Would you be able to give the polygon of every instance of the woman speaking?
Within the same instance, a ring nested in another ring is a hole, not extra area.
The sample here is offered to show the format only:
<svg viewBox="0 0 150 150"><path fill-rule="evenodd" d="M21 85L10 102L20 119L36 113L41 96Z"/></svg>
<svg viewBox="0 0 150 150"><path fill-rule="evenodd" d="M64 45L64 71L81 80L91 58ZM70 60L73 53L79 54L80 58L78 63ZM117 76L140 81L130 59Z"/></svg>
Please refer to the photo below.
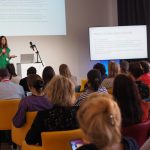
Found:
<svg viewBox="0 0 150 150"><path fill-rule="evenodd" d="M14 55L9 56L11 55L9 55L10 51L10 49L9 49L7 44L7 40L5 36L1 36L0 39L0 70L2 68L6 68L7 64L8 64L10 59L13 58L17 57Z"/></svg>

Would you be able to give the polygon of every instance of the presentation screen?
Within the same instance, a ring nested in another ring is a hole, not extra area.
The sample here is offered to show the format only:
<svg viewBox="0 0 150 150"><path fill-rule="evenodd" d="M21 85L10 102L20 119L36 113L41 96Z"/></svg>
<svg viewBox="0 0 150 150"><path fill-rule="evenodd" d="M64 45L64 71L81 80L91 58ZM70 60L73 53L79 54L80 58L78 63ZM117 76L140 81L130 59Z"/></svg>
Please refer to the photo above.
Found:
<svg viewBox="0 0 150 150"><path fill-rule="evenodd" d="M91 60L103 60L122 59L131 59L146 58L148 57L147 44L147 31L146 26L142 25L140 26L125 26L105 27L93 27L89 28L90 44L90 54Z"/></svg>
<svg viewBox="0 0 150 150"><path fill-rule="evenodd" d="M45 35L65 35L66 33L66 26L65 5L65 0L0 0L0 33L1 35L10 36L16 36Z"/></svg>

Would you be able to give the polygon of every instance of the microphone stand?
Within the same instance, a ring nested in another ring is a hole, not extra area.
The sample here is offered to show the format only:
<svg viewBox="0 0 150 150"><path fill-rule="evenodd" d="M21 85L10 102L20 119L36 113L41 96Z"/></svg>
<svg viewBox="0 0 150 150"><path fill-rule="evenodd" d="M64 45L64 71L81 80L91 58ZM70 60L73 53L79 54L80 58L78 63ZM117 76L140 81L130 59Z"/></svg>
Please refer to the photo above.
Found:
<svg viewBox="0 0 150 150"><path fill-rule="evenodd" d="M44 65L40 55L38 50L35 44L33 48L32 48L34 52L34 47L36 50L36 52L35 52L37 56L37 61L34 63L42 63L43 68L44 66ZM39 57L40 61L38 59Z"/></svg>

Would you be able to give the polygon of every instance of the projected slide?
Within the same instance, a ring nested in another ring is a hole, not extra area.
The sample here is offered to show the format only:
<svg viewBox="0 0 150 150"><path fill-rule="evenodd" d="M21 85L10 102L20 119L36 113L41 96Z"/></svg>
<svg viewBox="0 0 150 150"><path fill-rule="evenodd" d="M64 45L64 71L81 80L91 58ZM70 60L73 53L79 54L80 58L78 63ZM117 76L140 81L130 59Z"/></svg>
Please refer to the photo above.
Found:
<svg viewBox="0 0 150 150"><path fill-rule="evenodd" d="M12 36L37 35L65 35L66 33L65 6L65 0L0 0L0 30L1 30L0 34L8 36Z"/></svg>
<svg viewBox="0 0 150 150"><path fill-rule="evenodd" d="M104 27L90 28L89 33L90 31L90 48L91 60L101 60L120 59L126 59L143 58L147 58L147 35L146 26L120 26L116 27Z"/></svg>

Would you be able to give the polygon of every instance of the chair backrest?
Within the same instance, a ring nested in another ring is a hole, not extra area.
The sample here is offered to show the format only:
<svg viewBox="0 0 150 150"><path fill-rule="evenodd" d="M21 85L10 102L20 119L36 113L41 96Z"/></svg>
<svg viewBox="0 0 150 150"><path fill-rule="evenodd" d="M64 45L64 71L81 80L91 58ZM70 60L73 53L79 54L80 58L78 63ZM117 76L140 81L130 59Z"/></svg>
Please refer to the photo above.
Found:
<svg viewBox="0 0 150 150"><path fill-rule="evenodd" d="M33 121L37 113L38 112L27 112L26 115L26 123L20 128L16 128L12 123L12 134L11 132L12 136L12 141L18 145L21 146L23 141L25 140L25 137L28 131L31 127Z"/></svg>
<svg viewBox="0 0 150 150"><path fill-rule="evenodd" d="M62 149L67 150L71 150L71 146L70 142L73 140L83 139L84 137L84 135L82 131L80 130L82 129L75 129L77 130L61 131L47 132L43 132L42 135L42 146L44 150L60 150Z"/></svg>
<svg viewBox="0 0 150 150"><path fill-rule="evenodd" d="M147 139L149 138L150 134L150 120L147 121L143 123L136 124L132 126L122 128L122 132L123 136L128 136L133 138L134 139L135 139L139 146L142 146Z"/></svg>
<svg viewBox="0 0 150 150"><path fill-rule="evenodd" d="M81 82L80 92L83 92L86 84L87 83L87 79L82 79Z"/></svg>
<svg viewBox="0 0 150 150"><path fill-rule="evenodd" d="M11 130L12 119L17 111L18 110L18 106L20 102L20 100L18 99L11 99L9 100L0 100L0 130Z"/></svg>

